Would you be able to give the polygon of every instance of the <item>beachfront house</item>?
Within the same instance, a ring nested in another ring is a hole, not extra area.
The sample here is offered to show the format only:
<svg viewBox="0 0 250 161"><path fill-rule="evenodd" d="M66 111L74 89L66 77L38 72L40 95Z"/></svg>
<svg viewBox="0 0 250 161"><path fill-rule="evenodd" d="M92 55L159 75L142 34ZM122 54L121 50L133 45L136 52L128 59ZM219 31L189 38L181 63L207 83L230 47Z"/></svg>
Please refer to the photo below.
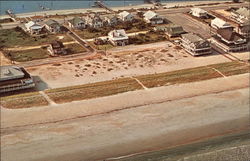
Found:
<svg viewBox="0 0 250 161"><path fill-rule="evenodd" d="M240 23L244 23L250 20L250 9L245 7L242 7L236 10L231 12L231 17L236 20L236 21Z"/></svg>
<svg viewBox="0 0 250 161"><path fill-rule="evenodd" d="M123 22L127 22L135 20L134 19L134 15L133 14L126 11L122 11L124 12L120 12L118 15L118 16Z"/></svg>
<svg viewBox="0 0 250 161"><path fill-rule="evenodd" d="M50 43L47 49L49 51L50 55L54 56L57 55L62 54L64 54L62 55L67 54L67 52L62 42L60 41L52 41L54 42Z"/></svg>
<svg viewBox="0 0 250 161"><path fill-rule="evenodd" d="M129 44L129 39L124 29L119 29L121 30L114 30L109 32L108 35L108 36L110 43L114 45L115 46L124 46L128 44Z"/></svg>
<svg viewBox="0 0 250 161"><path fill-rule="evenodd" d="M171 24L167 26L166 30L166 34L170 37L177 37L181 35L182 34L186 33L183 28L184 27L175 24Z"/></svg>
<svg viewBox="0 0 250 161"><path fill-rule="evenodd" d="M24 68L15 66L0 66L0 93L2 93L19 90L24 89L31 88L35 87L35 84L31 76L30 75Z"/></svg>
<svg viewBox="0 0 250 161"><path fill-rule="evenodd" d="M86 28L87 27L87 23L86 23L85 19L83 19L79 17L74 17L73 19L69 20L68 19L68 23L67 21L69 27L72 29L76 29L81 30Z"/></svg>
<svg viewBox="0 0 250 161"><path fill-rule="evenodd" d="M46 21L44 25L45 25L45 27L49 32L54 33L60 33L61 31L61 26L57 21L50 19Z"/></svg>
<svg viewBox="0 0 250 161"><path fill-rule="evenodd" d="M170 37L177 37L181 35L182 34L186 33L182 27L183 26L181 26L174 24L170 24L168 25L162 25L154 27L154 31L158 31L166 33L166 35L168 35Z"/></svg>
<svg viewBox="0 0 250 161"><path fill-rule="evenodd" d="M232 28L232 26L228 23L221 19L216 17L216 18L211 21L211 26L216 29L228 28Z"/></svg>
<svg viewBox="0 0 250 161"><path fill-rule="evenodd" d="M144 13L143 18L144 16L144 20L148 23L151 23L152 25L157 24L163 24L164 22L164 18L160 16L156 13L152 11L146 11L148 12Z"/></svg>
<svg viewBox="0 0 250 161"><path fill-rule="evenodd" d="M101 19L100 15L96 14L89 14L86 18L86 22L88 27L95 28L99 28L103 27L104 23L105 22Z"/></svg>
<svg viewBox="0 0 250 161"><path fill-rule="evenodd" d="M113 26L118 24L120 19L119 18L118 16L114 14L110 14L110 15L101 16L102 20L103 18L104 24L104 25L109 26Z"/></svg>
<svg viewBox="0 0 250 161"><path fill-rule="evenodd" d="M213 36L213 40L216 45L222 49L227 52L232 52L243 51L247 50L247 40L243 36L238 33L236 33L233 29L229 28L224 28L226 29L221 29L217 30L217 34Z"/></svg>
<svg viewBox="0 0 250 161"><path fill-rule="evenodd" d="M236 32L243 36L247 38L250 38L250 22L248 21L240 25L236 28Z"/></svg>
<svg viewBox="0 0 250 161"><path fill-rule="evenodd" d="M211 54L211 50L210 43L206 40L202 38L199 35L192 33L181 34L181 44L184 49L189 53L194 56L209 54Z"/></svg>
<svg viewBox="0 0 250 161"><path fill-rule="evenodd" d="M207 11L204 10L200 8L191 8L191 14L196 17L203 18L207 18L208 16L208 15Z"/></svg>
<svg viewBox="0 0 250 161"><path fill-rule="evenodd" d="M38 35L43 33L44 26L41 25L33 21L30 21L23 26L25 26L25 30L32 35Z"/></svg>

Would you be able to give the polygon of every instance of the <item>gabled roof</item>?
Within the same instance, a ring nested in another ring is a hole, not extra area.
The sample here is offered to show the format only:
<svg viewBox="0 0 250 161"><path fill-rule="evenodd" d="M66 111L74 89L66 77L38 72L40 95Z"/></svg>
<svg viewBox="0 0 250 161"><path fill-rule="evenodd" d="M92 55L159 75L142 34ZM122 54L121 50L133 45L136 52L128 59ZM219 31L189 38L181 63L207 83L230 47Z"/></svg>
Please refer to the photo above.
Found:
<svg viewBox="0 0 250 161"><path fill-rule="evenodd" d="M203 13L208 13L206 11L200 8L191 8L191 11L194 11L202 14Z"/></svg>
<svg viewBox="0 0 250 161"><path fill-rule="evenodd" d="M236 13L245 17L250 18L250 10L249 9L245 7L242 7L240 8L235 11Z"/></svg>
<svg viewBox="0 0 250 161"><path fill-rule="evenodd" d="M145 12L143 16L145 16L143 17L150 20L151 19L156 16L157 16L157 13L156 13L152 11L147 11L146 14Z"/></svg>
<svg viewBox="0 0 250 161"><path fill-rule="evenodd" d="M119 16L124 17L126 17L132 13L126 12L128 11L124 11L120 13L119 12Z"/></svg>
<svg viewBox="0 0 250 161"><path fill-rule="evenodd" d="M57 21L50 19L46 21L45 24L49 26L60 26L60 25Z"/></svg>
<svg viewBox="0 0 250 161"><path fill-rule="evenodd" d="M113 37L112 38L112 39L117 40L121 40L128 39L128 37L124 29L119 29L121 30L114 30L109 32L109 36Z"/></svg>
<svg viewBox="0 0 250 161"><path fill-rule="evenodd" d="M228 41L236 41L244 39L245 38L231 29L220 29L217 31L218 35L219 35L224 39Z"/></svg>
<svg viewBox="0 0 250 161"><path fill-rule="evenodd" d="M52 42L51 45L53 49L63 48L64 46L62 42L60 41L56 41L56 40Z"/></svg>
<svg viewBox="0 0 250 161"><path fill-rule="evenodd" d="M231 27L231 25L226 22L225 21L221 19L216 17L216 18L211 21L211 23L215 24L220 28Z"/></svg>
<svg viewBox="0 0 250 161"><path fill-rule="evenodd" d="M167 29L168 33L173 34L180 34L185 33L185 32L182 26L176 25L177 24L173 24L168 26L167 25Z"/></svg>
<svg viewBox="0 0 250 161"><path fill-rule="evenodd" d="M85 23L85 21L79 17L74 17L73 19L69 20L70 23L74 25L76 25L80 23Z"/></svg>
<svg viewBox="0 0 250 161"><path fill-rule="evenodd" d="M196 47L204 47L209 45L208 41L202 38L198 35L193 33L186 33L188 34L184 34L180 35L183 37L181 38L184 38L195 44Z"/></svg>
<svg viewBox="0 0 250 161"><path fill-rule="evenodd" d="M42 26L38 24L33 21L29 21L29 22L25 24L26 29L27 28L31 28L36 29L42 28Z"/></svg>

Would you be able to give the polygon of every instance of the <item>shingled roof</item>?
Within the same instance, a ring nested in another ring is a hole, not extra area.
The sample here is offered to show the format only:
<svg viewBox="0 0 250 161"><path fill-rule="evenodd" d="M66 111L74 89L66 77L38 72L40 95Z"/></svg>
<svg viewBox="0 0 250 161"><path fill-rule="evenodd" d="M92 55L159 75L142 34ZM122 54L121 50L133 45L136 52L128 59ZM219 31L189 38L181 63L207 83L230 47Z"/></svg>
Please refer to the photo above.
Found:
<svg viewBox="0 0 250 161"><path fill-rule="evenodd" d="M228 41L237 41L243 39L244 39L244 37L234 31L230 29L219 29L217 32L219 36Z"/></svg>

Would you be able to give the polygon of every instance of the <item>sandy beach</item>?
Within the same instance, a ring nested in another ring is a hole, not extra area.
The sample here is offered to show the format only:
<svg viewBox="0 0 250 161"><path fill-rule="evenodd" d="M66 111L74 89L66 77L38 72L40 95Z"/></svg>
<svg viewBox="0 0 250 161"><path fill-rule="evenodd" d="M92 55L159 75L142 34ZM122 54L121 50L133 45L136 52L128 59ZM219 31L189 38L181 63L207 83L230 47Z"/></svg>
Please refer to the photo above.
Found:
<svg viewBox="0 0 250 161"><path fill-rule="evenodd" d="M45 123L29 126L8 128L2 130L1 141L1 159L11 161L16 161L16 157L21 161L53 161L57 160L64 161L92 161L121 156L164 148L171 147L177 145L189 143L196 140L208 138L214 136L230 133L234 131L242 130L249 126L248 101L250 91L246 88L231 91L194 97L154 104L145 105L134 108L105 113L98 115L86 117L79 117L76 119L53 123ZM56 110L53 115L69 114L77 110L83 112L88 109L97 110L97 106L88 105L84 110L84 106L77 108L76 106L68 105L67 109L72 108L65 111L64 108L57 108L43 109L47 113L40 112L40 119L34 117L38 115L32 115L31 109L25 110L17 110L20 116L16 115L14 110L1 111L1 114L12 113L12 117L8 119L8 115L3 115L10 125L21 124L15 119L22 118L24 119L29 118L29 124L34 122L30 119L35 119L40 122L46 117L52 118L47 115L50 110ZM108 106L99 104L99 110ZM222 82L229 81L230 78L226 79L220 78ZM160 92L167 93L172 92L164 90ZM19 117L23 115L31 115L28 117ZM215 85L214 80L208 80ZM234 80L237 77L241 80L240 76L233 77ZM41 108L33 110L38 112ZM193 90L184 90L188 92ZM236 85L240 85L237 81ZM4 122L5 127L7 122Z"/></svg>
<svg viewBox="0 0 250 161"><path fill-rule="evenodd" d="M56 15L56 14L60 15L76 13L84 13L90 11L98 12L102 12L106 10L99 8L85 8L83 9L74 9L66 10L68 9L62 10L57 10L41 11L26 13L16 14L16 16L21 18L24 17L38 16L51 15ZM168 8L174 7L177 6L186 6L193 5L208 4L219 3L232 2L230 1L224 0L226 1L199 1L177 2L173 2L163 3L164 6ZM151 8L154 6L151 4L144 4L140 5L137 5L121 7L112 7L112 9L116 11L121 10L137 9L142 8ZM7 15L0 15L0 19L6 18L10 17Z"/></svg>

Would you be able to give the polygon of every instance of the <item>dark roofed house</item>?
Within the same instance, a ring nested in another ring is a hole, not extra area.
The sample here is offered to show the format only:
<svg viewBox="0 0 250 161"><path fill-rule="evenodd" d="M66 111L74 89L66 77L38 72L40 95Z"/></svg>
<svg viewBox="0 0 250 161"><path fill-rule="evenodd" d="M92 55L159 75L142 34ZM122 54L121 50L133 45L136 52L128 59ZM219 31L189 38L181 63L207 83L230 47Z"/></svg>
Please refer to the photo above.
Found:
<svg viewBox="0 0 250 161"><path fill-rule="evenodd" d="M30 75L24 68L15 66L0 66L0 93L3 93L18 90L30 88L34 87L35 85L31 76Z"/></svg>
<svg viewBox="0 0 250 161"><path fill-rule="evenodd" d="M163 25L154 27L154 30L157 31L165 32L169 37L176 37L181 35L182 34L186 33L182 27L182 26L177 25L173 24L168 24L170 25Z"/></svg>
<svg viewBox="0 0 250 161"><path fill-rule="evenodd" d="M231 29L220 29L217 31L217 35L213 36L213 39L217 46L218 46L222 49L227 52L234 52L247 50L247 40L243 36L238 33L237 33Z"/></svg>
<svg viewBox="0 0 250 161"><path fill-rule="evenodd" d="M236 31L238 31L236 32L243 36L247 38L250 38L250 22L248 21L244 23L243 23L237 27Z"/></svg>
<svg viewBox="0 0 250 161"><path fill-rule="evenodd" d="M188 33L186 34L182 34L182 39L181 43L184 49L192 55L195 56L209 54L211 54L211 50L210 43L206 40L202 38L198 35L193 33Z"/></svg>
<svg viewBox="0 0 250 161"><path fill-rule="evenodd" d="M60 33L61 31L61 26L57 21L50 19L45 22L45 27L49 32L54 33Z"/></svg>
<svg viewBox="0 0 250 161"><path fill-rule="evenodd" d="M80 29L85 29L87 25L85 19L83 19L79 17L74 17L74 18L68 21L68 24L70 28L77 29L82 30Z"/></svg>
<svg viewBox="0 0 250 161"><path fill-rule="evenodd" d="M173 37L180 36L180 35L185 33L184 28L183 30L182 26L176 25L175 24L167 26L167 28L166 32L169 37Z"/></svg>
<svg viewBox="0 0 250 161"><path fill-rule="evenodd" d="M120 20L118 16L119 15L111 14L110 15L100 16L104 21L104 25L112 26L117 25Z"/></svg>
<svg viewBox="0 0 250 161"><path fill-rule="evenodd" d="M67 54L67 52L62 42L58 41L52 41L54 42L50 43L49 47L47 48L50 54L53 56L60 54Z"/></svg>

